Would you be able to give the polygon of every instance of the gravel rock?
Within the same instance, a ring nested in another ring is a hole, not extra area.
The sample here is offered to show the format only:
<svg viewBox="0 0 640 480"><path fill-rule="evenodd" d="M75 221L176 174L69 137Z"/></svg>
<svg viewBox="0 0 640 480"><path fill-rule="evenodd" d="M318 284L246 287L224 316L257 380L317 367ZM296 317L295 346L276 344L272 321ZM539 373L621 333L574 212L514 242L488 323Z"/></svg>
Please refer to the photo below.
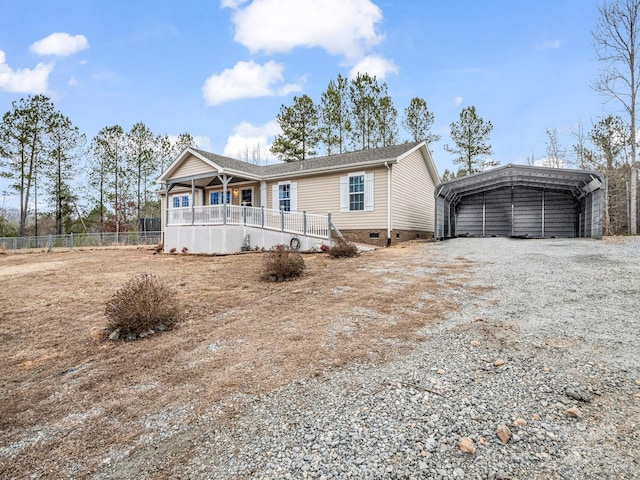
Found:
<svg viewBox="0 0 640 480"><path fill-rule="evenodd" d="M476 448L472 439L468 437L465 437L460 440L460 450L466 453L472 454L476 452Z"/></svg>
<svg viewBox="0 0 640 480"><path fill-rule="evenodd" d="M503 424L498 426L495 433L502 442L506 444L507 443L512 439L512 434L510 430L506 425Z"/></svg>
<svg viewBox="0 0 640 480"><path fill-rule="evenodd" d="M578 387L567 387L565 390L565 394L569 397L576 400L587 403L591 401L591 395L585 390Z"/></svg>
<svg viewBox="0 0 640 480"><path fill-rule="evenodd" d="M256 397L240 396L203 409L191 424L177 422L170 443L159 444L166 453L177 445L189 445L190 463L174 467L171 475L157 474L153 460L145 460L141 453L97 467L93 478L162 477L180 479L241 478L389 479L640 478L640 460L637 454L640 411L635 380L640 378L640 341L637 316L640 306L640 238L603 240L577 239L520 240L492 239L460 239L423 245L435 270L463 260L471 265L471 271L460 271L460 286L453 286L446 300L459 307L438 323L428 323L414 349L385 364L361 363L333 369ZM507 431L506 422L514 427L507 444L495 434L497 424ZM223 417L222 403L240 406L231 420ZM573 418L566 413L575 408L584 415ZM508 359L499 369L494 367L495 360ZM424 303L428 305L430 292L425 286Z"/></svg>

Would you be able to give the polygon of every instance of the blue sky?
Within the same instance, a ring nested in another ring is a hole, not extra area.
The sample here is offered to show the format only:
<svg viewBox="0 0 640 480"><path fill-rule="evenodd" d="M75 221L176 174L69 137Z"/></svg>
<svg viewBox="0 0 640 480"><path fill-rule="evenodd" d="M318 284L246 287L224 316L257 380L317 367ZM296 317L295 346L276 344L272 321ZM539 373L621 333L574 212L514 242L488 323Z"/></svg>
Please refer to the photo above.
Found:
<svg viewBox="0 0 640 480"><path fill-rule="evenodd" d="M597 21L599 0L499 0L442 2L421 0L241 0L204 1L0 0L0 114L11 109L11 102L35 93L46 93L89 139L105 126L118 124L128 131L135 122L142 121L156 134L192 133L201 148L235 157L243 146L258 143L265 149L279 130L274 119L282 104L290 105L294 95L307 94L317 102L331 79L366 71L386 82L396 107L400 113L414 96L423 97L436 118L433 129L443 140L430 146L439 172L452 168L451 156L442 149L449 140L450 125L464 107L474 105L479 115L495 125L490 139L497 162L526 163L528 157L542 158L545 154L546 129L556 128L565 147L572 144L571 130L580 121L587 127L618 107L606 103L589 87L598 74L591 34ZM401 138L409 138L401 128Z"/></svg>

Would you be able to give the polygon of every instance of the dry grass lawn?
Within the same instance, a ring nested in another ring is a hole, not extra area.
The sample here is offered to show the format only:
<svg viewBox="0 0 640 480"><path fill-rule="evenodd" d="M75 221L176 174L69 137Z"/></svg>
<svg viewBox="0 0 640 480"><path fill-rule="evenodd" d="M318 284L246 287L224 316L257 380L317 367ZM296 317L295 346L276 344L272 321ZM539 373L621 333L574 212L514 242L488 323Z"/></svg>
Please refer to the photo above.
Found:
<svg viewBox="0 0 640 480"><path fill-rule="evenodd" d="M260 280L262 253L217 257L181 255L154 255L147 249L120 249L0 255L0 365L0 478L20 478L36 473L36 478L89 477L103 457L116 448L143 448L142 437L159 434L152 419L176 408L186 412L181 421L196 422L200 413L217 405L229 413L240 394L259 395L297 379L324 374L327 370L356 362L382 362L401 354L422 338L418 331L456 307L444 292L464 287L471 264L462 258L454 264L435 264L429 244L417 242L361 254L357 259L334 260L324 254L304 255L308 273L296 282L270 283ZM93 342L89 334L91 328L105 325L104 306L113 293L133 275L143 272L153 273L173 284L185 318L175 329L134 342ZM179 462L186 450L172 455L170 462Z"/></svg>

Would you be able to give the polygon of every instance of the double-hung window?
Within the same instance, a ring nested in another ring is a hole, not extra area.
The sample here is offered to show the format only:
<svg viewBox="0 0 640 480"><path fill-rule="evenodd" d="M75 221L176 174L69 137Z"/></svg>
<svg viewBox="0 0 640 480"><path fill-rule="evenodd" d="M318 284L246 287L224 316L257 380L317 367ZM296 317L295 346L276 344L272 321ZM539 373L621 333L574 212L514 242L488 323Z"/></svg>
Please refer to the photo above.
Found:
<svg viewBox="0 0 640 480"><path fill-rule="evenodd" d="M291 185L288 183L278 185L278 188L279 210L288 212L291 211Z"/></svg>
<svg viewBox="0 0 640 480"><path fill-rule="evenodd" d="M374 211L374 172L354 172L340 178L340 212L349 212Z"/></svg>
<svg viewBox="0 0 640 480"><path fill-rule="evenodd" d="M272 200L271 207L274 212L280 211L289 212L297 212L297 182L289 181L282 181L272 185Z"/></svg>
<svg viewBox="0 0 640 480"><path fill-rule="evenodd" d="M349 210L352 211L360 210L364 210L364 202L365 188L364 174L358 175L349 176Z"/></svg>

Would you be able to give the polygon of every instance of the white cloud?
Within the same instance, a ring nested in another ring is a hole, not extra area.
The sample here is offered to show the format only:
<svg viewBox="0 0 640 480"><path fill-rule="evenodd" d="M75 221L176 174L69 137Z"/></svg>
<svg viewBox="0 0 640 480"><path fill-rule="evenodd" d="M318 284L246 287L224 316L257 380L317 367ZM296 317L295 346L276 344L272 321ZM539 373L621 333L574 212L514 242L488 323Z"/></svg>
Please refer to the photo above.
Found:
<svg viewBox="0 0 640 480"><path fill-rule="evenodd" d="M454 98L454 105L457 106L461 105L463 101L463 97L459 96L458 96Z"/></svg>
<svg viewBox="0 0 640 480"><path fill-rule="evenodd" d="M229 8L236 9L241 5L247 2L249 0L221 0L221 7L225 8Z"/></svg>
<svg viewBox="0 0 640 480"><path fill-rule="evenodd" d="M559 40L551 40L543 42L540 46L539 44L538 49L559 49L561 45L561 41Z"/></svg>
<svg viewBox="0 0 640 480"><path fill-rule="evenodd" d="M234 39L252 52L279 53L286 53L297 47L319 47L334 55L343 55L348 59L356 59L373 46L379 43L384 37L376 32L376 25L382 21L383 15L379 7L369 0L255 0L243 8L239 8L243 2L235 0L223 0L222 5L234 8L232 20L236 28Z"/></svg>
<svg viewBox="0 0 640 480"><path fill-rule="evenodd" d="M194 141L196 145L196 148L207 151L211 151L212 150L212 146L210 138L207 136L193 136Z"/></svg>
<svg viewBox="0 0 640 480"><path fill-rule="evenodd" d="M261 126L255 126L247 122L243 122L236 126L232 135L228 137L226 145L224 149L223 155L234 158L242 158L246 150L251 157L255 148L259 147L260 153L260 159L262 164L275 162L276 158L269 150L275 136L282 132L276 120L273 120Z"/></svg>
<svg viewBox="0 0 640 480"><path fill-rule="evenodd" d="M352 79L356 77L358 73L362 74L366 73L371 76L375 76L379 80L384 80L388 73L398 73L399 69L392 60L389 60L379 56L374 55L370 55L361 59L357 64L352 67L349 74L349 78Z"/></svg>
<svg viewBox="0 0 640 480"><path fill-rule="evenodd" d="M40 40L33 43L30 47L30 51L38 55L67 56L89 48L89 43L84 35L72 35L62 32L56 32Z"/></svg>
<svg viewBox="0 0 640 480"><path fill-rule="evenodd" d="M68 84L69 86L74 87L78 86L79 83L76 77L74 76L73 76L69 79Z"/></svg>
<svg viewBox="0 0 640 480"><path fill-rule="evenodd" d="M231 69L226 69L219 75L214 74L207 79L202 88L204 98L207 105L215 105L242 98L251 98L267 96L283 96L293 92L301 91L301 85L288 84L276 87L277 84L282 83L283 79L282 73L284 66L273 61L260 65L252 61L248 62L240 61Z"/></svg>
<svg viewBox="0 0 640 480"><path fill-rule="evenodd" d="M34 69L22 69L12 70L6 63L6 57L4 51L0 50L0 90L9 92L24 93L45 93L48 89L48 77L53 69L53 64L48 64L38 63Z"/></svg>

